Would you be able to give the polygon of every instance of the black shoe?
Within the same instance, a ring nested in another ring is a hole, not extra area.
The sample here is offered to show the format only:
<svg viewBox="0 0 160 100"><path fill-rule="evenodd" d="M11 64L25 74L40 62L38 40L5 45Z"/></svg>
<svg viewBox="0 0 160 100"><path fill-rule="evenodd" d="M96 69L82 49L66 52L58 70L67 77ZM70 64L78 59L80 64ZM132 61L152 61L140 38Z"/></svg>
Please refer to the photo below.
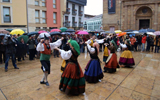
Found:
<svg viewBox="0 0 160 100"><path fill-rule="evenodd" d="M13 68L16 69L20 69L17 67Z"/></svg>
<svg viewBox="0 0 160 100"><path fill-rule="evenodd" d="M46 82L46 86L49 86L49 84L50 83Z"/></svg>
<svg viewBox="0 0 160 100"><path fill-rule="evenodd" d="M7 70L9 69L5 69L5 72L9 71Z"/></svg>
<svg viewBox="0 0 160 100"><path fill-rule="evenodd" d="M40 84L46 84L46 82L42 81L40 81Z"/></svg>

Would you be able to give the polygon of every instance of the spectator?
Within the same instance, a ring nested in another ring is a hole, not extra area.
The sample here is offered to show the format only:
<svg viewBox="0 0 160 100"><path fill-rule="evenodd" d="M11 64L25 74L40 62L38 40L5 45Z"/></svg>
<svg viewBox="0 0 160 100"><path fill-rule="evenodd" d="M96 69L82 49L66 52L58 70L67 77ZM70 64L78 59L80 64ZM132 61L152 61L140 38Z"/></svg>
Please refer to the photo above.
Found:
<svg viewBox="0 0 160 100"><path fill-rule="evenodd" d="M3 41L4 37L0 37L0 63L1 65L3 61L5 64L5 46L3 45ZM2 60L2 56L3 54L3 58Z"/></svg>
<svg viewBox="0 0 160 100"><path fill-rule="evenodd" d="M130 39L131 45L131 50L134 51L134 47L136 40L133 35Z"/></svg>
<svg viewBox="0 0 160 100"><path fill-rule="evenodd" d="M153 52L154 44L154 36L151 36L150 42L151 52Z"/></svg>
<svg viewBox="0 0 160 100"><path fill-rule="evenodd" d="M54 49L53 51L54 57L54 58L59 57L59 51ZM52 42L55 42L59 39L58 35L56 35L52 38Z"/></svg>
<svg viewBox="0 0 160 100"><path fill-rule="evenodd" d="M147 40L147 46L146 51L150 51L150 46L151 40L151 36L150 35L148 36L146 42Z"/></svg>
<svg viewBox="0 0 160 100"><path fill-rule="evenodd" d="M35 41L32 36L30 36L28 42L27 40L27 44L29 47L29 60L34 60L35 52Z"/></svg>
<svg viewBox="0 0 160 100"><path fill-rule="evenodd" d="M145 45L146 41L147 38L146 35L143 35L142 40L142 53L145 49Z"/></svg>
<svg viewBox="0 0 160 100"><path fill-rule="evenodd" d="M160 40L160 39L157 35L156 38L154 40L155 52L155 53L159 53Z"/></svg>
<svg viewBox="0 0 160 100"><path fill-rule="evenodd" d="M79 41L80 48L80 52L83 53L84 43L84 41L81 35Z"/></svg>
<svg viewBox="0 0 160 100"><path fill-rule="evenodd" d="M140 36L138 36L137 39L138 51L141 51L142 43L142 37Z"/></svg>

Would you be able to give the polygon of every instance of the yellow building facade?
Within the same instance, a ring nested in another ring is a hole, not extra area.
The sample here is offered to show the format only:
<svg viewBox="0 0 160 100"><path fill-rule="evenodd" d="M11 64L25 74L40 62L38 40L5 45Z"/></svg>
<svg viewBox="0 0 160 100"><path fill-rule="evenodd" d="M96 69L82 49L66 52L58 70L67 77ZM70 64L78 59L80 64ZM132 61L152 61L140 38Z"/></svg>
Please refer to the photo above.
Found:
<svg viewBox="0 0 160 100"><path fill-rule="evenodd" d="M26 4L26 0L0 0L0 14L1 12L0 21L0 29L4 29L11 28L13 29L18 28L22 29L27 30L27 15Z"/></svg>

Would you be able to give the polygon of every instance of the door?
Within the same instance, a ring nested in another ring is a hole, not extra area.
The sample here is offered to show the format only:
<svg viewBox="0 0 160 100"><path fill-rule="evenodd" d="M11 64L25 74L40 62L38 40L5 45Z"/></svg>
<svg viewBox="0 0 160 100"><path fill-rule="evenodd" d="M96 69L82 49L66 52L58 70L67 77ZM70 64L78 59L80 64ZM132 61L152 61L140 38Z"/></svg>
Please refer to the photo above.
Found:
<svg viewBox="0 0 160 100"><path fill-rule="evenodd" d="M150 27L150 19L141 19L143 20L139 20L139 29L146 29Z"/></svg>

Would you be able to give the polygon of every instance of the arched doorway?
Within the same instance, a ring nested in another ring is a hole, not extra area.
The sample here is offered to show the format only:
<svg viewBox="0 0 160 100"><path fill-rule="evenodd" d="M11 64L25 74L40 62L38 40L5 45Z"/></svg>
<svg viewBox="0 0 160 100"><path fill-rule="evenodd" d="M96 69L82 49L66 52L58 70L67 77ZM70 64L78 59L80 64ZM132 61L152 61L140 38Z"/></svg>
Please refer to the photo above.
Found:
<svg viewBox="0 0 160 100"><path fill-rule="evenodd" d="M137 29L143 29L152 28L152 11L149 7L145 6L144 6L142 7L141 7L137 10L136 15L137 25Z"/></svg>

